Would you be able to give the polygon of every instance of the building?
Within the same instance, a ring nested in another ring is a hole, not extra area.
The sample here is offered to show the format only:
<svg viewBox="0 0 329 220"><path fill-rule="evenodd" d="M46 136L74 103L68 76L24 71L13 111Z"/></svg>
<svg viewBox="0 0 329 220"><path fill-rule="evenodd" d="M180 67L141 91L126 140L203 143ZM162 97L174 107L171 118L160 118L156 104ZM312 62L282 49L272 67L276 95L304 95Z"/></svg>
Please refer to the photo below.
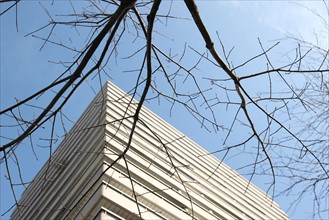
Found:
<svg viewBox="0 0 329 220"><path fill-rule="evenodd" d="M91 103L66 137L23 194L18 206L12 215L12 219L140 219L258 219L288 219L287 216L271 198L236 172L213 156L198 157L208 153L206 151L146 108L142 108L140 115L140 120L134 133L131 146L124 157L115 162L126 148L132 123L132 115L137 105L128 95L112 84L109 81Z"/></svg>

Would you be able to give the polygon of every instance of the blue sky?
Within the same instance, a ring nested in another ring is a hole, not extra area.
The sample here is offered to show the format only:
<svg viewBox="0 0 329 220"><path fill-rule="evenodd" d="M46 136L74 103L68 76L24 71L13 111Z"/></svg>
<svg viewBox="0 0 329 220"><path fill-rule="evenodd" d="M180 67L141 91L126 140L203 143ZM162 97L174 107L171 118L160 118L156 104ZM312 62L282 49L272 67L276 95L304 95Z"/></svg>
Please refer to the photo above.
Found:
<svg viewBox="0 0 329 220"><path fill-rule="evenodd" d="M213 38L217 39L216 32L217 30L227 50L234 46L233 61L238 64L261 52L257 37L267 46L272 45L278 40L290 36L296 36L328 49L327 32L323 32L323 22L311 11L326 15L322 1L235 1L225 0L223 1L197 1L201 15ZM1 48L0 57L1 91L0 106L1 110L15 103L15 98L22 99L36 91L53 80L59 72L63 71L63 67L52 63L73 59L73 53L65 53L65 49L47 45L40 51L43 42L30 35L25 38L25 35L46 24L49 19L41 5L46 5L57 14L71 13L71 9L66 1L56 3L52 6L45 2L41 4L35 1L25 1L18 8L18 22L19 32L16 32L14 10L0 17L0 44ZM181 2L177 1L173 4L172 13L181 16L183 19L169 20L165 35L155 35L155 42L158 42L162 49L166 50L170 47L174 50L181 51L185 42L197 49L203 50L204 45L193 24L185 19L188 15ZM170 115L168 110L170 106L165 104L159 106L157 102L147 104L147 107L158 114L200 145L211 151L217 148L217 142L218 134L210 133L200 129L198 123L187 124L183 122L191 120L183 113L179 109L177 114ZM69 107L65 108L66 112L75 121L95 94L89 85L93 85L94 90L98 91L97 83L90 80L89 84L85 83L72 98ZM49 151L39 148L37 154L38 161L32 151L22 152L28 156L22 158L22 164L28 164L22 168L26 173L25 179L31 180L43 164L49 155ZM132 64L127 65L124 60L118 60L116 65L111 66L110 71L114 83L126 90L135 82L125 80L133 74L121 71L131 68L137 68ZM58 30L53 38L57 40L64 36L63 41L70 43L69 35L77 47L82 44L87 32L76 32L70 28ZM13 201L10 195L9 187L4 177L4 165L1 163L1 191L0 210L1 214L10 207ZM306 219L312 212L312 203L304 199L294 213L288 212L292 219ZM283 41L277 51L273 56L279 62L283 59L281 54L293 49L295 45L291 45ZM287 210L292 198L281 197L276 200L282 208ZM205 71L209 72L208 76L213 77L217 76L215 69L200 69L200 72ZM264 189L266 185L262 179L256 178L255 181L258 186ZM228 164L234 167L239 165L239 161L233 158ZM121 46L127 48L126 44L130 43L133 39L128 39ZM196 62L194 56L184 62ZM0 219L9 219L9 214L0 217ZM48 135L42 132L38 135L42 137ZM220 48L218 40L215 47ZM48 96L40 101L47 101ZM258 68L253 65L248 68ZM7 140L1 139L1 144ZM79 1L82 6L84 1ZM16 191L21 192L22 188ZM45 36L45 32L40 32Z"/></svg>

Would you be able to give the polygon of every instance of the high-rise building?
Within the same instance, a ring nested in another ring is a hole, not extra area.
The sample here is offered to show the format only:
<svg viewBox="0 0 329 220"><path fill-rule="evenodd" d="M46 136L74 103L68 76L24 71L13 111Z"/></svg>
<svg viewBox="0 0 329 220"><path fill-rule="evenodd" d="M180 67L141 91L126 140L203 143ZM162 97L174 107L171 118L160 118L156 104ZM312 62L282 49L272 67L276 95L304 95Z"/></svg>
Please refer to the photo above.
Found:
<svg viewBox="0 0 329 220"><path fill-rule="evenodd" d="M114 85L108 82L91 103L56 150L23 194L18 206L12 215L12 219L31 219L35 220L62 219L171 219L267 219L288 219L287 216L271 198L239 174L210 154L206 156L200 157L208 152L146 108L142 108L129 150L122 157L122 153L126 150L137 102Z"/></svg>

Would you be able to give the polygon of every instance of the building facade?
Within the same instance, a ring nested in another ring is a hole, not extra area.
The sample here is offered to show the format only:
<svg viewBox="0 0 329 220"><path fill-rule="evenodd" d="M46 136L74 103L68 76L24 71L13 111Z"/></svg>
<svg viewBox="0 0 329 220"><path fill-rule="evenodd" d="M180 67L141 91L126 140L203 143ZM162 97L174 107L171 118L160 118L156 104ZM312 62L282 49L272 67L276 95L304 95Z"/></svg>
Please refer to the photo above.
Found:
<svg viewBox="0 0 329 220"><path fill-rule="evenodd" d="M23 194L18 206L12 215L12 219L93 219L97 220L118 219L147 219L151 220L160 219L251 219L288 219L288 217L271 198L229 167L211 155L199 157L209 153L146 108L142 108L129 150L122 156L126 149L137 103L128 95L114 85L109 81L91 103L63 141L37 175L34 180Z"/></svg>

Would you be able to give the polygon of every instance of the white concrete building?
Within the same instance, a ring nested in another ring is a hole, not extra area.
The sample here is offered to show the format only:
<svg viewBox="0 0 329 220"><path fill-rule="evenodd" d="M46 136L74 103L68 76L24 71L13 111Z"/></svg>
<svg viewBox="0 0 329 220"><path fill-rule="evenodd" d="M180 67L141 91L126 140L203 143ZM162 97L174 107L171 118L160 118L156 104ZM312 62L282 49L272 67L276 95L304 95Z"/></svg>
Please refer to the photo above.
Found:
<svg viewBox="0 0 329 220"><path fill-rule="evenodd" d="M111 166L125 148L129 138L132 121L131 117L136 106L136 102L130 103L131 97L109 82L104 87L103 92L98 94L66 137L23 194L18 206L12 215L12 219L31 219L35 220L44 219L147 219L151 220L160 219L267 219L289 219L286 215L272 199L252 184L247 185L249 181L213 156L197 157L208 153L206 151L146 108L142 108L140 115L141 122L138 123L131 145L125 156Z"/></svg>

